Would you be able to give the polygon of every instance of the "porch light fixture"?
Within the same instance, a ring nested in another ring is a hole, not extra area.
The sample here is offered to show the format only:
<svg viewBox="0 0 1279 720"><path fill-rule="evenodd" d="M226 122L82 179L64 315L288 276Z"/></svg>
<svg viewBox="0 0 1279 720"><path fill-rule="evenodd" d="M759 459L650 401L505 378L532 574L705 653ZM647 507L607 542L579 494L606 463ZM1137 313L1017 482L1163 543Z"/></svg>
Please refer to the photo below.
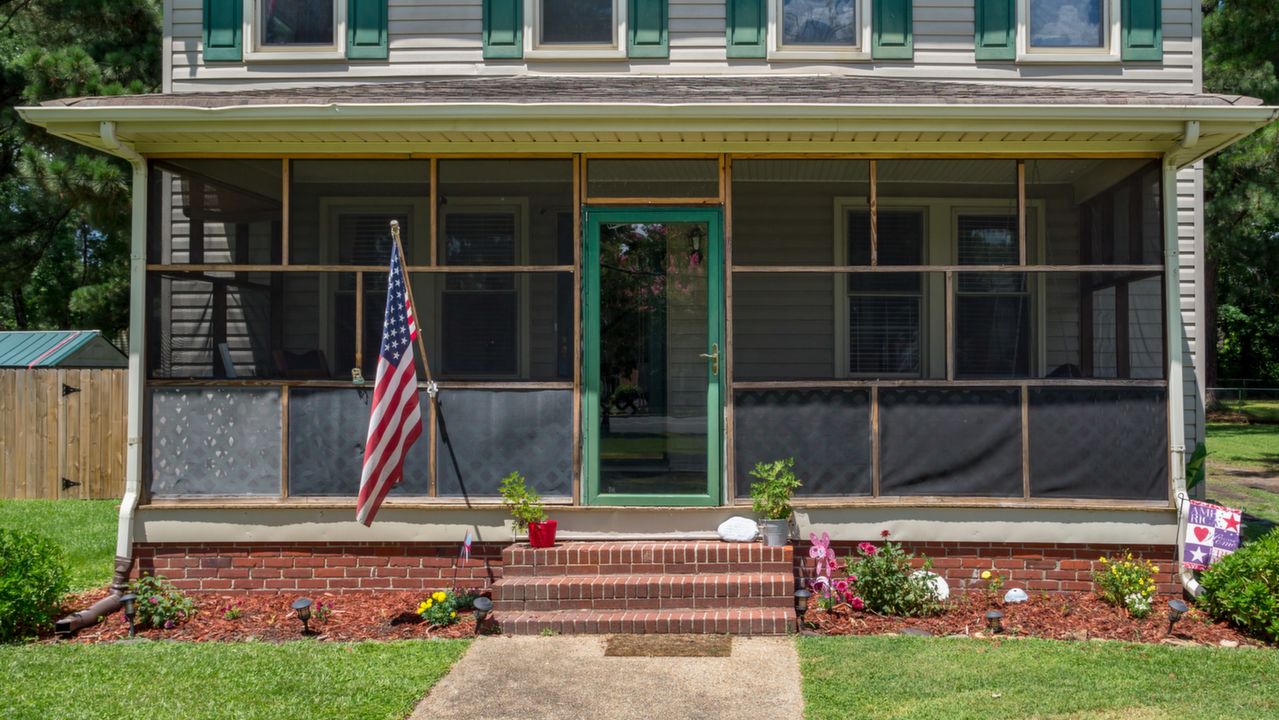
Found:
<svg viewBox="0 0 1279 720"><path fill-rule="evenodd" d="M475 636L479 635L481 626L484 621L492 609L492 600L484 596L479 596L474 599L472 604L475 620Z"/></svg>
<svg viewBox="0 0 1279 720"><path fill-rule="evenodd" d="M994 634L1002 633L1003 629L1002 625L1003 613L998 610L991 610L986 613L986 618L989 631Z"/></svg>
<svg viewBox="0 0 1279 720"><path fill-rule="evenodd" d="M123 607L123 611L128 622L129 626L128 637L133 638L135 634L136 602L136 594L129 593L120 597Z"/></svg>
<svg viewBox="0 0 1279 720"><path fill-rule="evenodd" d="M303 634L306 635L310 634L309 627L309 620L311 613L312 600L304 597L294 601L291 606L292 608L303 625Z"/></svg>
<svg viewBox="0 0 1279 720"><path fill-rule="evenodd" d="M798 617L798 629L802 632L804 625L804 617L808 608L808 602L812 595L812 591L806 588L800 588L793 593L795 605L795 609Z"/></svg>
<svg viewBox="0 0 1279 720"><path fill-rule="evenodd" d="M1178 622L1188 610L1187 604L1183 601L1179 599L1174 599L1169 601L1168 605L1170 610L1169 616L1168 635L1172 634L1174 625Z"/></svg>

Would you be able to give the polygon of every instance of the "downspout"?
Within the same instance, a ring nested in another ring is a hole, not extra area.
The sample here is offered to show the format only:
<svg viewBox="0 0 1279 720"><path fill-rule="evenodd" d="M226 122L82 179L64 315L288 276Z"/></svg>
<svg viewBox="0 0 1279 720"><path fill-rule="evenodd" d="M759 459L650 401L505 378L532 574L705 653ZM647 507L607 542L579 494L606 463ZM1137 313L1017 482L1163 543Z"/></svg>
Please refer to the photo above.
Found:
<svg viewBox="0 0 1279 720"><path fill-rule="evenodd" d="M1180 579L1184 589L1193 598L1204 592L1191 571L1182 564L1186 535L1185 515L1189 501L1185 473L1185 388L1183 346L1183 331L1180 302L1180 263L1177 188L1177 168L1173 153L1178 149L1192 147L1198 139L1199 129L1197 122L1187 121L1184 138L1164 156L1162 171L1165 259L1166 330L1168 354L1168 411L1169 455L1172 495L1177 508L1177 534L1176 555L1173 562L1180 566Z"/></svg>
<svg viewBox="0 0 1279 720"><path fill-rule="evenodd" d="M125 490L119 512L114 572L109 595L86 609L66 616L55 623L55 634L66 638L82 628L95 624L103 617L120 609L122 605L120 598L127 592L133 561L134 518L140 498L142 460L141 453L142 418L142 368L144 341L145 263L147 196L147 161L131 147L118 140L114 122L100 122L99 137L108 152L129 162L132 168L132 188L130 271L129 354L127 406L127 433Z"/></svg>

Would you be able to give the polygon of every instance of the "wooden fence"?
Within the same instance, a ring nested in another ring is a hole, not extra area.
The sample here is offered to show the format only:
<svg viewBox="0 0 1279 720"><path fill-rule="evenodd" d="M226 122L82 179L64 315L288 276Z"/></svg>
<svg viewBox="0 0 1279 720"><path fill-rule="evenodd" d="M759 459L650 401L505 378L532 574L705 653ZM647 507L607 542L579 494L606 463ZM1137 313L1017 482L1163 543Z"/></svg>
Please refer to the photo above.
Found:
<svg viewBox="0 0 1279 720"><path fill-rule="evenodd" d="M0 369L0 498L118 498L123 495L125 470L127 370L123 369Z"/></svg>

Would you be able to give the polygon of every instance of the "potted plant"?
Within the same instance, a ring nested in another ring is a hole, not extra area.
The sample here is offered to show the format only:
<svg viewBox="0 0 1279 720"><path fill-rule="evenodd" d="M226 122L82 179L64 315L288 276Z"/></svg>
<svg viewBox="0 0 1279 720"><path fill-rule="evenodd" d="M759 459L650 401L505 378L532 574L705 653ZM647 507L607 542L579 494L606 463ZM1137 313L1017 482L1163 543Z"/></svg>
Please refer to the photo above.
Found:
<svg viewBox="0 0 1279 720"><path fill-rule="evenodd" d="M766 546L785 546L789 538L789 518L792 512L790 502L792 495L803 483L793 473L794 457L765 463L759 462L749 474L760 481L751 485L752 510L761 516L761 532Z"/></svg>
<svg viewBox="0 0 1279 720"><path fill-rule="evenodd" d="M557 523L553 520L548 520L539 494L527 487L526 479L516 470L503 479L500 489L504 504L510 512L514 521L514 529L516 533L527 531L530 545L534 547L549 547L554 545Z"/></svg>

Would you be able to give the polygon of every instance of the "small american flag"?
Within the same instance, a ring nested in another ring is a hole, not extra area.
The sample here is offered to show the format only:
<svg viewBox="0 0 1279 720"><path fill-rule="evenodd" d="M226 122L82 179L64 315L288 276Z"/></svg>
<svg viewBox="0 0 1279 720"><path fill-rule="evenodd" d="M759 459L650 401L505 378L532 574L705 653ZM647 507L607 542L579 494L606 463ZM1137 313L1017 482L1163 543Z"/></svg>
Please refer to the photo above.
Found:
<svg viewBox="0 0 1279 720"><path fill-rule="evenodd" d="M367 526L371 524L385 496L401 480L404 460L409 448L422 435L422 418L419 403L413 345L417 338L418 330L406 286L406 277L402 269L399 247L397 242L392 247L382 344L379 356L357 508L357 520Z"/></svg>

